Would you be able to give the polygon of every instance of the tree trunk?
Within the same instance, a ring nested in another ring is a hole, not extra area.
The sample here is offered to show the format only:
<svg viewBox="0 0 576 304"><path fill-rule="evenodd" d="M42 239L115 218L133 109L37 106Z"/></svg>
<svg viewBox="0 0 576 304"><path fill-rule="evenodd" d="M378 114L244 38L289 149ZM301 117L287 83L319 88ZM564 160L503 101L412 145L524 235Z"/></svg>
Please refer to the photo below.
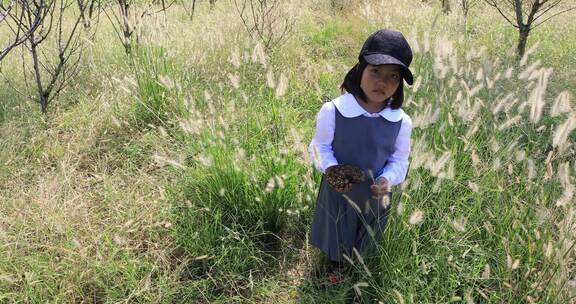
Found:
<svg viewBox="0 0 576 304"><path fill-rule="evenodd" d="M464 20L464 34L467 39L468 36L468 18L469 4L467 0L461 0L461 2Z"/></svg>
<svg viewBox="0 0 576 304"><path fill-rule="evenodd" d="M131 54L131 40L132 30L131 26L129 22L129 14L130 4L125 0L119 0L120 4L121 12L123 20L122 28L123 34L124 39L123 44L124 45L126 54L129 55Z"/></svg>
<svg viewBox="0 0 576 304"><path fill-rule="evenodd" d="M450 11L450 4L449 0L442 0L442 9L443 13L448 14Z"/></svg>
<svg viewBox="0 0 576 304"><path fill-rule="evenodd" d="M37 87L38 98L38 102L39 102L41 106L41 110L43 114L47 114L48 102L48 97L43 88L40 70L37 47L34 42L34 35L32 35L30 39L31 41L31 48L30 48L33 61L33 66L35 79Z"/></svg>
<svg viewBox="0 0 576 304"><path fill-rule="evenodd" d="M124 39L123 43L125 50L126 54L129 55L131 54L131 34L129 30L125 28L123 32L124 34Z"/></svg>
<svg viewBox="0 0 576 304"><path fill-rule="evenodd" d="M530 28L526 26L521 26L519 29L519 35L517 49L517 62L519 63L523 57L525 53L528 36L529 36Z"/></svg>
<svg viewBox="0 0 576 304"><path fill-rule="evenodd" d="M196 0L192 0L192 6L190 16L190 20L193 21L194 11L195 13Z"/></svg>
<svg viewBox="0 0 576 304"><path fill-rule="evenodd" d="M85 3L82 1L84 0L77 0L77 3L80 8L80 16L82 20L82 22L85 28L88 29L90 25L85 15Z"/></svg>
<svg viewBox="0 0 576 304"><path fill-rule="evenodd" d="M93 17L94 10L94 6L96 2L97 1L98 1L98 8L100 8L100 2L98 0L92 0L90 3L88 14L89 19L92 19Z"/></svg>

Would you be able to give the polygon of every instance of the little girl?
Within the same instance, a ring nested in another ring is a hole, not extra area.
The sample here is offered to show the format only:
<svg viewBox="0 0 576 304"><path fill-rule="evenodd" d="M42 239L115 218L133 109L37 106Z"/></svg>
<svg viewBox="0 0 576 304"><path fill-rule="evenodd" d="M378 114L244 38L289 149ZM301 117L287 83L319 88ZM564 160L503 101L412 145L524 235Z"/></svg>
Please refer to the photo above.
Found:
<svg viewBox="0 0 576 304"><path fill-rule="evenodd" d="M327 273L332 282L345 253L351 259L354 255L354 248L360 256L365 253L370 244L379 239L390 209L388 204L384 203L383 197L389 195L390 186L397 185L405 179L407 173L412 123L410 118L401 108L403 101L403 80L411 85L414 77L408 67L412 60L412 51L407 41L400 32L389 30L379 30L369 36L361 49L357 64L347 73L341 86L344 94L333 100L324 104L317 115L316 133L310 145L310 153L317 169L324 173L318 195L313 223L311 229L310 243L326 254L334 267ZM351 179L343 176L340 164L359 168L367 177L353 185ZM336 184L328 182L338 178L345 183Z"/></svg>

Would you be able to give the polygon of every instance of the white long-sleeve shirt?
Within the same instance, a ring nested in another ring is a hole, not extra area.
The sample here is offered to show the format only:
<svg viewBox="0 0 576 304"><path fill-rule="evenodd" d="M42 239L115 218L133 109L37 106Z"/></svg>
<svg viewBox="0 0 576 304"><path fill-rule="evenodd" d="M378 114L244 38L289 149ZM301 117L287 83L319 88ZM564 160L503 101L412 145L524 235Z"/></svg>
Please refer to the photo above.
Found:
<svg viewBox="0 0 576 304"><path fill-rule="evenodd" d="M383 176L393 185L399 184L405 180L408 168L410 148L410 138L412 127L412 122L409 116L401 109L396 109L386 108L380 112L376 113L369 113L360 106L355 98L352 94L345 94L329 102L324 103L317 115L316 132L309 146L309 152L315 166L320 171L324 173L328 167L338 164L332 149L332 142L334 137L335 127L335 112L336 108L345 117L350 118L362 115L369 117L382 117L389 121L394 122L402 120L401 126L394 146L394 150L383 169L375 178Z"/></svg>

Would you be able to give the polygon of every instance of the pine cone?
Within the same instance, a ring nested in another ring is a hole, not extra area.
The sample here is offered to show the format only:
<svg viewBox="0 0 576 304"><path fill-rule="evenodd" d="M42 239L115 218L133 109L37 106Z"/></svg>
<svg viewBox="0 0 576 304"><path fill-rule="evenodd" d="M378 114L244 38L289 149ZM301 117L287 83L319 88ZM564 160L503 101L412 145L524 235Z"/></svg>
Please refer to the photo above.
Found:
<svg viewBox="0 0 576 304"><path fill-rule="evenodd" d="M326 170L326 174L327 180L330 186L334 188L341 188L345 187L349 183L356 184L360 183L364 181L364 172L358 167L350 165L336 165L330 167Z"/></svg>

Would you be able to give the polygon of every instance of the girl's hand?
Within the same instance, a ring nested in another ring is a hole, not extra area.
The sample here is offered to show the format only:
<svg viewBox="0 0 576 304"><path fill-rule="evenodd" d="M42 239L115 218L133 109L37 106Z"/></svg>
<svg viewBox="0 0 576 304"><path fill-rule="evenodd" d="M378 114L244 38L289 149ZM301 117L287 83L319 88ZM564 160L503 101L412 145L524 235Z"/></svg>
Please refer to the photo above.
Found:
<svg viewBox="0 0 576 304"><path fill-rule="evenodd" d="M375 199L380 199L384 196L388 194L390 191L390 185L388 180L384 177L378 177L375 181L370 187Z"/></svg>

